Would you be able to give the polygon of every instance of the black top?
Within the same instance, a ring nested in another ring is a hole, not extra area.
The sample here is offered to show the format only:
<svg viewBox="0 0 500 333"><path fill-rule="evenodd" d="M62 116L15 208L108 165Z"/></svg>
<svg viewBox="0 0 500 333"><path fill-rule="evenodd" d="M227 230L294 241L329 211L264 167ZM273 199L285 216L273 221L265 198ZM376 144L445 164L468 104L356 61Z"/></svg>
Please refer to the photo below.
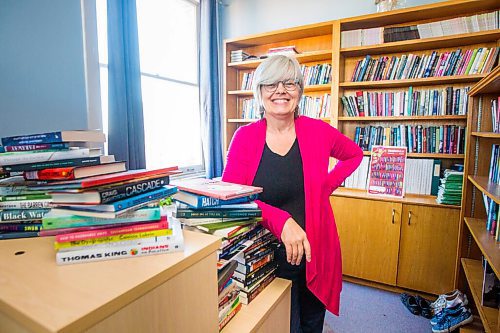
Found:
<svg viewBox="0 0 500 333"><path fill-rule="evenodd" d="M297 138L294 143L286 155L282 156L271 151L266 143L253 184L255 186L263 187L263 192L259 194L259 199L268 204L281 209L290 213L297 223L305 230L305 198L304 189L303 166Z"/></svg>

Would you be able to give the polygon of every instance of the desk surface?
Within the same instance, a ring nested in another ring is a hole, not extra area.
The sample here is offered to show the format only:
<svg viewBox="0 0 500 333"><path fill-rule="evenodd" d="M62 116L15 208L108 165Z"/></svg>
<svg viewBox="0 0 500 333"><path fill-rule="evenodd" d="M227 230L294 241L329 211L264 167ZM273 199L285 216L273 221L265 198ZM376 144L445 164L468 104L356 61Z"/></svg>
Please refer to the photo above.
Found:
<svg viewBox="0 0 500 333"><path fill-rule="evenodd" d="M59 331L75 325L88 327L105 318L130 302L136 299L217 250L220 245L220 240L213 236L194 232L184 231L185 243L185 251L181 252L115 260L60 266L56 265L55 251L53 247L54 237L7 240L0 241L0 311L31 329L38 331ZM16 255L20 250L25 253Z"/></svg>

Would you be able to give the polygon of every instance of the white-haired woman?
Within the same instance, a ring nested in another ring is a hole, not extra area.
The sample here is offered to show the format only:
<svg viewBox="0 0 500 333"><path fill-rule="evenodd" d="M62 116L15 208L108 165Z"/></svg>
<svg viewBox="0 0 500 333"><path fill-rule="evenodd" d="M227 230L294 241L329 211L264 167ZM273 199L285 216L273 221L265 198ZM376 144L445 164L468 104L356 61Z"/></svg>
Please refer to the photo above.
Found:
<svg viewBox="0 0 500 333"><path fill-rule="evenodd" d="M260 64L254 74L254 96L263 116L261 120L239 128L234 135L228 152L226 165L222 179L226 181L263 187L264 191L257 202L263 213L263 225L271 231L281 243L274 254L278 267L276 276L292 280L291 321L291 332L322 332L325 308L338 316L342 276L340 245L329 196L358 166L363 156L361 149L352 141L323 121L299 115L298 105L304 89L303 77L296 59L288 56L278 55L267 59ZM336 158L338 162L332 171L328 171L330 157Z"/></svg>

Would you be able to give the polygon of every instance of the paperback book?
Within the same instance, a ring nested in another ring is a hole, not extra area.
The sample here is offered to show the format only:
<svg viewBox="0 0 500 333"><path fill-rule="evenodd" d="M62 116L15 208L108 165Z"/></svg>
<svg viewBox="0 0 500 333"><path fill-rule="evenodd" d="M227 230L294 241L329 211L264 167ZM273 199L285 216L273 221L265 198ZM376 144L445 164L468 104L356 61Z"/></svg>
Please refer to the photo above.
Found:
<svg viewBox="0 0 500 333"><path fill-rule="evenodd" d="M405 168L407 151L406 147L384 146L373 146L371 153L371 157L369 170L368 193L369 194L398 197L403 197L405 192Z"/></svg>
<svg viewBox="0 0 500 333"><path fill-rule="evenodd" d="M173 182L173 185L175 185L181 190L196 194L207 196L220 199L226 200L248 196L262 192L262 187L257 187L226 182L220 180L199 178L195 178L193 179L184 179Z"/></svg>

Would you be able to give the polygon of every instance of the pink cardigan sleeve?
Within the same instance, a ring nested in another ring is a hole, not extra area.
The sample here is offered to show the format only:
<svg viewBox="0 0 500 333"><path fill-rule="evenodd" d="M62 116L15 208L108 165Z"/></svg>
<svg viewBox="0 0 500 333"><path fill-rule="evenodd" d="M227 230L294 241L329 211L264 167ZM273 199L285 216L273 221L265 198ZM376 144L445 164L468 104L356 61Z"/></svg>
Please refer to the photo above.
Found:
<svg viewBox="0 0 500 333"><path fill-rule="evenodd" d="M333 144L330 152L330 156L338 160L338 161L334 168L328 173L328 181L330 193L339 187L346 178L354 172L361 162L363 155L361 148L355 143L336 129L332 127L333 133Z"/></svg>
<svg viewBox="0 0 500 333"><path fill-rule="evenodd" d="M258 139L246 134L242 127L237 130L232 139L227 155L226 165L221 179L224 181L247 185L251 185L261 156L256 156L254 149L256 147L250 143ZM257 204L262 211L263 225L268 229L279 239L281 239L281 235L284 224L291 215L287 212L256 199Z"/></svg>

